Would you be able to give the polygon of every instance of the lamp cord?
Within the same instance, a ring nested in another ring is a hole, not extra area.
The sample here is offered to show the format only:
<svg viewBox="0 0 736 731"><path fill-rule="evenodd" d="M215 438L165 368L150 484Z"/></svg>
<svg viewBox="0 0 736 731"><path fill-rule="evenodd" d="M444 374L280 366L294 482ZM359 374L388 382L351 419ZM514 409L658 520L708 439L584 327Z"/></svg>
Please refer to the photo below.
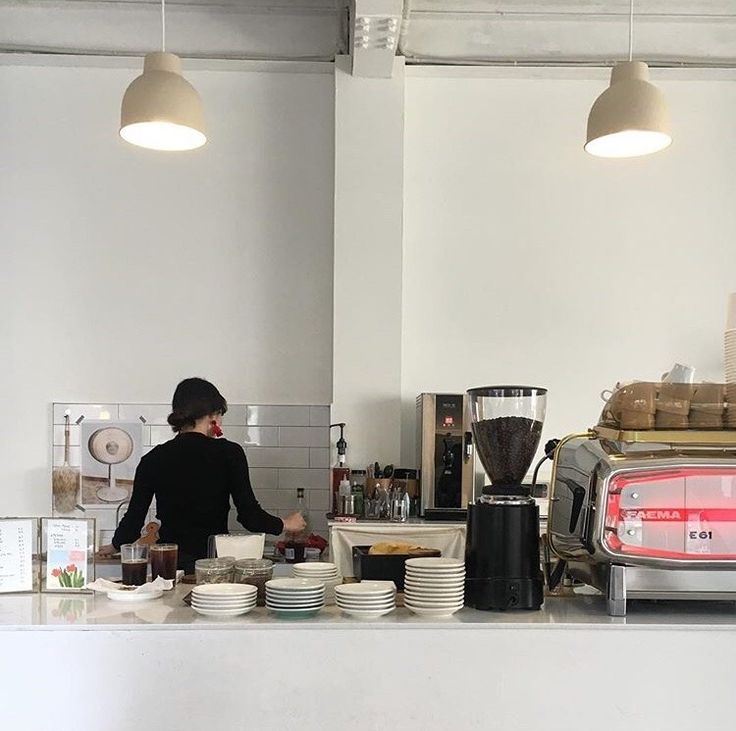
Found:
<svg viewBox="0 0 736 731"><path fill-rule="evenodd" d="M166 52L166 25L165 4L165 0L161 0L161 19L162 41L162 52Z"/></svg>
<svg viewBox="0 0 736 731"><path fill-rule="evenodd" d="M629 62L633 61L633 33L634 11L634 0L630 0L629 28Z"/></svg>

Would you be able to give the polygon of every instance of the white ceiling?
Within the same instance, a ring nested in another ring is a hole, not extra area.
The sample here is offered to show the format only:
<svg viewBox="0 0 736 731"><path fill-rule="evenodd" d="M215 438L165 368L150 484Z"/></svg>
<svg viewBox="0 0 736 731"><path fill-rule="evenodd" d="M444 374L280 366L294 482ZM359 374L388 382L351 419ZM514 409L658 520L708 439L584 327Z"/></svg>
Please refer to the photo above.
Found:
<svg viewBox="0 0 736 731"><path fill-rule="evenodd" d="M534 2L522 0L404 0L405 16L399 50L410 63L588 64L605 66L626 55L628 39L628 0L555 0ZM186 57L331 60L348 48L347 0L167 0L168 48ZM154 0L0 0L0 51L116 55L140 55L159 46L159 4ZM635 56L655 64L736 65L736 0L640 0L636 3Z"/></svg>

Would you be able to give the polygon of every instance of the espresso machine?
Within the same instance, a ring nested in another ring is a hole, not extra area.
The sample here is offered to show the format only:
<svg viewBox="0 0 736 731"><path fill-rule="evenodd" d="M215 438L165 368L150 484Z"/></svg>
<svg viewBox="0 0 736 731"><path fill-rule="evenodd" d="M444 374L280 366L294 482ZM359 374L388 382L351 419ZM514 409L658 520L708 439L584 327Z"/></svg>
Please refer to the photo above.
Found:
<svg viewBox="0 0 736 731"><path fill-rule="evenodd" d="M546 389L528 386L489 386L468 391L474 447L491 483L485 487L479 499L468 505L467 525L465 602L469 606L484 610L539 609L543 602L543 577L540 565L539 540L539 508L530 494L530 486L521 484L538 449L546 410Z"/></svg>

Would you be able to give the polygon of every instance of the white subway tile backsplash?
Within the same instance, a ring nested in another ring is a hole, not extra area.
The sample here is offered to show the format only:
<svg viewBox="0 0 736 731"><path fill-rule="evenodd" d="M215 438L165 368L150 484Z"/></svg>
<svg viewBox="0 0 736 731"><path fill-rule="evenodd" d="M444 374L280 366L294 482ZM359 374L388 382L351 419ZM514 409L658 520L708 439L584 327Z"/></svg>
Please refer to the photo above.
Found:
<svg viewBox="0 0 736 731"><path fill-rule="evenodd" d="M69 410L70 420L72 424L76 423L79 418L83 416L85 419L102 420L118 419L118 404L79 404L53 403L53 424L64 424L64 416L66 411Z"/></svg>
<svg viewBox="0 0 736 731"><path fill-rule="evenodd" d="M296 491L272 490L263 490L258 492L258 499L264 509L272 513L283 510L288 514L296 509Z"/></svg>
<svg viewBox="0 0 736 731"><path fill-rule="evenodd" d="M330 427L330 406L310 406L310 426L317 427Z"/></svg>
<svg viewBox="0 0 736 731"><path fill-rule="evenodd" d="M244 404L228 404L228 409L226 414L222 418L222 422L223 426L243 426L247 424L247 406Z"/></svg>
<svg viewBox="0 0 736 731"><path fill-rule="evenodd" d="M255 405L247 407L247 425L270 426L310 426L310 406L269 406Z"/></svg>
<svg viewBox="0 0 736 731"><path fill-rule="evenodd" d="M274 490L278 488L279 480L279 471L275 469L268 469L250 468L249 472L251 481L254 491L261 490Z"/></svg>
<svg viewBox="0 0 736 731"><path fill-rule="evenodd" d="M145 420L145 423L151 425L168 425L167 418L171 411L171 404L119 404L119 419L131 422L138 421L142 416Z"/></svg>
<svg viewBox="0 0 736 731"><path fill-rule="evenodd" d="M326 489L322 490L308 490L306 493L307 501L310 511L320 511L326 514L330 501L330 494L329 490Z"/></svg>
<svg viewBox="0 0 736 731"><path fill-rule="evenodd" d="M154 446L161 444L172 439L175 435L170 426L150 426L150 444Z"/></svg>
<svg viewBox="0 0 736 731"><path fill-rule="evenodd" d="M272 447L279 446L279 427L264 427L246 426L244 429L245 438L243 443L247 446L251 446Z"/></svg>
<svg viewBox="0 0 736 731"><path fill-rule="evenodd" d="M246 426L223 426L222 430L224 437L228 440L244 446L246 432Z"/></svg>
<svg viewBox="0 0 736 731"><path fill-rule="evenodd" d="M279 442L280 446L289 447L289 446L310 447L329 448L329 433L328 429L321 427L279 427Z"/></svg>
<svg viewBox="0 0 736 731"><path fill-rule="evenodd" d="M312 468L330 468L330 450L327 448L310 448L310 459L309 466Z"/></svg>
<svg viewBox="0 0 736 731"><path fill-rule="evenodd" d="M298 468L309 467L310 461L309 448L261 447L248 447L246 450L249 464L253 467Z"/></svg>
<svg viewBox="0 0 736 731"><path fill-rule="evenodd" d="M295 489L301 487L307 489L329 489L330 472L329 469L280 469L278 472L279 476L278 489Z"/></svg>
<svg viewBox="0 0 736 731"><path fill-rule="evenodd" d="M65 429L64 425L53 425L53 444L64 446L64 433ZM80 446L81 428L79 425L72 424L70 427L70 446Z"/></svg>

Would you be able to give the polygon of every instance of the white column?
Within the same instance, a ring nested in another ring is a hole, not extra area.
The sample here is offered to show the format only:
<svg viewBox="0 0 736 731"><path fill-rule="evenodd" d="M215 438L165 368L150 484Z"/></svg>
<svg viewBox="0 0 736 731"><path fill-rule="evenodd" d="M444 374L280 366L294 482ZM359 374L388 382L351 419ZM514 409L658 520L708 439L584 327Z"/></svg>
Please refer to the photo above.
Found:
<svg viewBox="0 0 736 731"><path fill-rule="evenodd" d="M357 78L350 75L349 57L338 57L335 66L335 202L333 420L347 422L348 466L361 469L370 461L399 464L401 409L401 332L404 92L404 61L397 56L392 79Z"/></svg>

